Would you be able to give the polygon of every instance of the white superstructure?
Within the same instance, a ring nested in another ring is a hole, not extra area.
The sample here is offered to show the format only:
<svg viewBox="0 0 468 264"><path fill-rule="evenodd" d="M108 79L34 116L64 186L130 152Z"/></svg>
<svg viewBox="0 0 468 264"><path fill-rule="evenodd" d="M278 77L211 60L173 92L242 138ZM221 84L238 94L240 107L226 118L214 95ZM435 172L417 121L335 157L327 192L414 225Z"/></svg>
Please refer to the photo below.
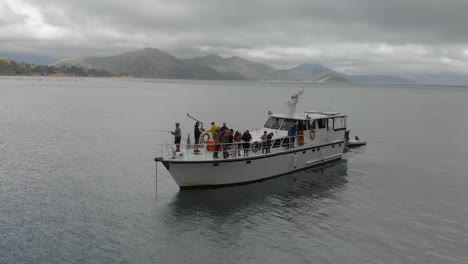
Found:
<svg viewBox="0 0 468 264"><path fill-rule="evenodd" d="M195 153L192 148L183 145L180 152L173 152L171 146L167 145L162 147L163 156L155 158L155 162L162 162L181 189L207 187L213 187L246 183L263 180L324 163L341 158L345 145L345 136L347 116L336 112L307 111L295 114L296 105L303 90L301 90L286 103L287 109L286 113L280 114L274 114L270 113L266 122L262 129L251 131L252 139L250 146L251 150L249 156L238 155L238 145L235 141L228 149L230 155L224 160L222 153L218 158L213 158L212 146L203 143L199 153ZM268 147L268 153L262 153L262 142L260 138L264 132L273 133L272 140L263 146ZM288 137L288 131L293 124L296 128L296 136ZM239 153L243 153L242 146Z"/></svg>

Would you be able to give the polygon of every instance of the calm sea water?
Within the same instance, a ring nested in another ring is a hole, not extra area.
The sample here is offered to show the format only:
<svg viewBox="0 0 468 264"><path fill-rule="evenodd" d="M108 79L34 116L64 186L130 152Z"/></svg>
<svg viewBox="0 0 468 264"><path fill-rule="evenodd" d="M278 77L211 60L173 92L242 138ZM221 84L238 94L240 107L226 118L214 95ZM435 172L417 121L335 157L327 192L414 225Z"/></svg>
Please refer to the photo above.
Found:
<svg viewBox="0 0 468 264"><path fill-rule="evenodd" d="M34 78L0 77L0 263L468 263L468 166L468 88L460 87L238 82L98 79L84 78ZM212 121L225 122L236 130L259 128L265 123L267 110L276 112L284 110L284 101L301 86L306 90L298 110L331 110L347 113L352 136L356 135L368 141L368 146L347 153L343 160L263 182L242 186L208 190L181 191L162 165L158 166L157 184L153 159L159 151L158 144L172 140L169 134L154 131L172 129L175 122L181 122L184 134L192 133L193 121L186 117L187 112L208 123Z"/></svg>

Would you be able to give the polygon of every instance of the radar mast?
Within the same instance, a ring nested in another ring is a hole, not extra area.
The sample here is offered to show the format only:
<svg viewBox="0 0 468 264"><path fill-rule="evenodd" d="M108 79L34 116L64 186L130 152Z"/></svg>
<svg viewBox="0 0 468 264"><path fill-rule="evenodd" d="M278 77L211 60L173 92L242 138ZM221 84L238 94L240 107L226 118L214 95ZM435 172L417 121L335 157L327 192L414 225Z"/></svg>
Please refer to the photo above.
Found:
<svg viewBox="0 0 468 264"><path fill-rule="evenodd" d="M299 100L299 97L304 93L304 89L302 87L297 93L291 96L291 100L286 102L285 104L287 109L286 112L287 116L289 117L293 117L295 113L296 109L296 106Z"/></svg>

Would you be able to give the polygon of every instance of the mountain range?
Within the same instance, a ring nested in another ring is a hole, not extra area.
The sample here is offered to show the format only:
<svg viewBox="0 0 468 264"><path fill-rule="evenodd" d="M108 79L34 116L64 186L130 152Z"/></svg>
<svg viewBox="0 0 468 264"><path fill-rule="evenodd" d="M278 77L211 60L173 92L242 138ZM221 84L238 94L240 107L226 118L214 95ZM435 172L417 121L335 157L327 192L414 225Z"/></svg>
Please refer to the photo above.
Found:
<svg viewBox="0 0 468 264"><path fill-rule="evenodd" d="M400 76L390 75L349 75L338 72L319 64L304 64L288 69L277 69L268 65L251 61L235 56L225 58L215 54L189 59L180 59L156 48L147 48L145 49L107 57L65 58L51 64L51 60L43 56L33 56L17 54L3 54L3 56L19 63L23 62L32 63L38 66L50 64L59 68L63 66L68 67L58 71L72 72L79 75L83 70L94 76L96 71L100 74L106 72L104 76L108 74L117 76L128 75L143 78L195 79L222 80L284 81L333 82L373 83L394 84L415 84L413 83L440 85L468 85L468 75L449 73L419 74L404 74ZM13 74L18 71L11 70L6 73ZM20 71L21 75L27 75L27 71ZM49 71L41 72L43 75ZM0 75L5 75L1 70Z"/></svg>
<svg viewBox="0 0 468 264"><path fill-rule="evenodd" d="M297 81L320 82L353 82L353 77L335 71L319 64L305 64L289 69L277 69L268 65L251 61L235 56L225 58L215 54L187 59L179 59L161 50L153 48L145 48L145 49L108 57L68 58L57 61L54 65L58 67L65 66L76 66L108 71L117 75L129 75L141 78L195 79L220 80L241 80L264 81ZM401 77L395 77L395 79L400 78L398 83L414 83ZM365 82L365 77L357 80Z"/></svg>
<svg viewBox="0 0 468 264"><path fill-rule="evenodd" d="M316 69L309 71L301 68L286 70L280 70L268 65L254 62L235 56L226 58L213 54L202 57L197 57L190 59L179 59L163 51L153 48L146 48L146 49L130 52L114 56L106 57L68 58L57 61L54 65L58 67L65 66L77 66L87 68L91 68L108 71L117 75L130 75L141 78L196 79L221 80L284 81L311 81L315 82L326 81L337 81L344 82L349 81L343 75L324 67L321 69Z"/></svg>

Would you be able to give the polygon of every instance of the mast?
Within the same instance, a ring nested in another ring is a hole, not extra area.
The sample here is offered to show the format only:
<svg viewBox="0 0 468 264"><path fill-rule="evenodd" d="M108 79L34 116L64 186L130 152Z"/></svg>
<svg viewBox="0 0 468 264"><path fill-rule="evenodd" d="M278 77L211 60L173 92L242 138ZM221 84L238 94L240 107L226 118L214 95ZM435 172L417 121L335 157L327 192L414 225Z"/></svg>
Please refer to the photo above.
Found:
<svg viewBox="0 0 468 264"><path fill-rule="evenodd" d="M287 109L286 112L287 116L289 117L293 117L296 109L296 106L299 100L299 97L303 94L304 90L302 87L297 93L291 96L291 100L286 102L285 104Z"/></svg>

